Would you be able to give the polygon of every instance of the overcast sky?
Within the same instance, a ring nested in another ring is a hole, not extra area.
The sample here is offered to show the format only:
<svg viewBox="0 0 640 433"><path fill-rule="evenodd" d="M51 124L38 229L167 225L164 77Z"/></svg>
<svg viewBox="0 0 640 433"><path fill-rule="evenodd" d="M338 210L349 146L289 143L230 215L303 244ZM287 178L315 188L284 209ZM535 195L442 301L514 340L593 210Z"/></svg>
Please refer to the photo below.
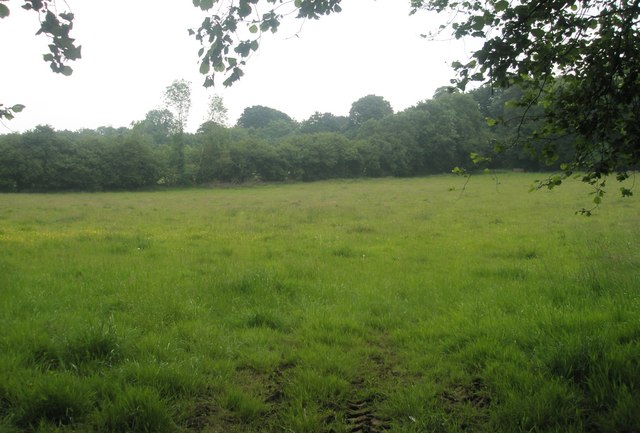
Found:
<svg viewBox="0 0 640 433"><path fill-rule="evenodd" d="M73 35L82 46L83 59L71 63L75 73L69 77L53 74L41 57L47 50L48 38L34 35L38 28L37 14L20 9L22 1L10 0L11 15L0 22L0 101L6 105L21 103L28 107L14 119L0 126L0 133L28 130L39 124L48 124L57 129L95 128L99 126L129 126L132 121L141 120L149 110L162 106L162 91L175 79L181 78L192 82L193 102L188 129L194 132L204 119L208 96L215 93L223 97L232 125L246 106L265 105L282 111L299 121L306 119L316 111L347 115L352 103L361 97L370 94L382 95L398 111L430 98L438 87L448 84L453 75L450 61L467 59L473 50L462 41L435 41L419 37L435 29L447 19L422 12L409 17L410 0L344 0L342 13L305 23L298 35L302 22L298 20L282 27L277 34L264 36L258 53L250 59L243 78L231 88L218 87L206 89L202 86L203 78L198 72L198 42L186 32L188 28L198 26L206 14L195 8L190 0L115 0L99 3L83 0L66 0L76 16Z"/></svg>

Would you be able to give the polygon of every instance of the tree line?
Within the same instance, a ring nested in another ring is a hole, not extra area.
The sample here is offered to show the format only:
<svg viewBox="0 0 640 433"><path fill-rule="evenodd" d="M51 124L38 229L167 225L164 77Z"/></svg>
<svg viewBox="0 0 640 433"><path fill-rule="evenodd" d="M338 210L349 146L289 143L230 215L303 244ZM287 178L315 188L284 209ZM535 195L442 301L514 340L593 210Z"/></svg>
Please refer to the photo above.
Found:
<svg viewBox="0 0 640 433"><path fill-rule="evenodd" d="M503 129L504 136L513 140L495 144L499 157L491 159L474 152L471 159L477 163L505 164L518 153L526 163L530 152L536 153L548 163L559 165L560 173L539 182L537 186L553 188L569 177L578 177L593 187L595 206L600 203L608 177L614 174L617 181L624 182L637 169L640 161L640 31L640 3L636 1L547 1L511 2L504 0L486 2L437 0L411 0L411 13L426 10L449 15L448 21L426 37L449 31L453 38L478 38L484 43L467 61L451 63L458 76L450 82L464 92L472 81L509 93L515 87L520 95L509 108L520 107L520 121L515 130ZM193 4L207 14L199 28L189 29L189 33L202 45L198 52L205 87L213 86L217 77L223 76L223 85L229 86L241 79L248 60L259 48L263 33L276 33L281 23L293 19L315 19L341 12L341 0L298 0L284 4L277 0L241 0L227 4L218 0L194 0ZM81 47L71 36L75 15L54 0L24 0L22 8L38 13L40 26L36 34L44 34L50 39L49 52L42 57L56 74L70 75L74 71L68 64L81 58ZM189 147L181 132L176 139L170 168L158 166L169 175L161 177L160 182L187 183L189 162L185 153ZM25 108L23 104L5 105L0 102L0 119L11 119ZM384 160L366 170L371 160L364 156L356 167L362 168L361 176L384 170ZM0 2L0 19L10 16L11 8ZM357 133L340 131L340 136L348 140L359 140ZM632 188L621 186L621 196L633 195ZM505 125L505 118L490 118L493 124ZM177 98L175 108L189 110ZM18 190L19 181L4 181ZM456 173L466 173L464 167L456 167ZM359 122L349 116L352 128ZM296 165L298 177L304 170ZM177 87L174 97L183 94ZM590 215L590 210L582 209L583 214Z"/></svg>
<svg viewBox="0 0 640 433"><path fill-rule="evenodd" d="M449 88L440 88L433 97L396 114L384 97L368 95L353 103L348 117L318 112L300 123L275 108L259 106L247 107L233 127L226 126L226 108L219 97L211 99L209 118L195 133L184 133L184 123L188 115L189 99L188 83L176 81L165 92L166 107L149 111L144 119L126 128L101 127L94 130L56 131L48 126L39 126L27 132L0 135L0 192L130 190L162 186L183 186L222 182L241 183L251 181L313 181L322 179L395 176L414 176L450 172L455 167L474 167L472 159L490 168L537 170L560 167L561 157L544 161L543 145L512 146L531 124L521 122L524 108L507 103L518 96L519 89L493 90L486 86L464 94Z"/></svg>

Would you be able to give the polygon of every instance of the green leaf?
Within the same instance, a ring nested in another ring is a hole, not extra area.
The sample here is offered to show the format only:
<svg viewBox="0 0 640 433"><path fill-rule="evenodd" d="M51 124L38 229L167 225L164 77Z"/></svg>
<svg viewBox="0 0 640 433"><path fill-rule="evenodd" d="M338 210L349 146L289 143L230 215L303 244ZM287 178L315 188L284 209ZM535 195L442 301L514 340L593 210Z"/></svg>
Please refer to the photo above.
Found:
<svg viewBox="0 0 640 433"><path fill-rule="evenodd" d="M466 176L467 174L466 170L464 168L458 167L457 166L452 169L452 173L458 175Z"/></svg>
<svg viewBox="0 0 640 433"><path fill-rule="evenodd" d="M497 124L497 120L493 118L486 118L486 122L488 126L495 126Z"/></svg>
<svg viewBox="0 0 640 433"><path fill-rule="evenodd" d="M496 12L500 12L505 10L508 8L509 4L510 3L506 0L499 0L495 5L495 10Z"/></svg>
<svg viewBox="0 0 640 433"><path fill-rule="evenodd" d="M59 16L63 19L67 21L73 21L74 19L74 14L72 13L60 13Z"/></svg>
<svg viewBox="0 0 640 433"><path fill-rule="evenodd" d="M5 5L0 3L0 18L4 18L10 15L10 12L9 8Z"/></svg>
<svg viewBox="0 0 640 433"><path fill-rule="evenodd" d="M238 14L240 18L244 18L251 14L252 10L251 6L245 1L247 0L243 1L241 0L240 4L238 8Z"/></svg>
<svg viewBox="0 0 640 433"><path fill-rule="evenodd" d="M630 197L633 195L633 191L631 189L623 187L620 188L620 189L622 197Z"/></svg>
<svg viewBox="0 0 640 433"><path fill-rule="evenodd" d="M202 74L207 74L210 70L210 65L208 60L203 62L202 62L200 66L199 71Z"/></svg>
<svg viewBox="0 0 640 433"><path fill-rule="evenodd" d="M26 105L20 104L16 104L10 108L10 110L16 113L18 113L24 110L25 106Z"/></svg>
<svg viewBox="0 0 640 433"><path fill-rule="evenodd" d="M201 0L199 6L201 10L208 10L212 8L214 3L214 0Z"/></svg>
<svg viewBox="0 0 640 433"><path fill-rule="evenodd" d="M236 67L231 74L223 83L224 86L227 87L231 86L234 82L238 81L244 74L244 73L241 69Z"/></svg>
<svg viewBox="0 0 640 433"><path fill-rule="evenodd" d="M65 65L65 67L64 65L60 71L63 75L68 76L72 75L73 71L74 70L70 67Z"/></svg>
<svg viewBox="0 0 640 433"><path fill-rule="evenodd" d="M534 37L539 38L543 37L544 36L546 32L542 29L538 28L535 28L531 30L531 33Z"/></svg>
<svg viewBox="0 0 640 433"><path fill-rule="evenodd" d="M249 31L252 33L257 33L258 31L258 27L254 24L249 27Z"/></svg>
<svg viewBox="0 0 640 433"><path fill-rule="evenodd" d="M294 5L296 8L300 8L301 6L302 1L300 0L296 0L294 1Z"/></svg>
<svg viewBox="0 0 640 433"><path fill-rule="evenodd" d="M243 41L234 48L234 51L240 55L242 57L247 57L250 53L250 43L246 41Z"/></svg>
<svg viewBox="0 0 640 433"><path fill-rule="evenodd" d="M474 22L472 26L472 29L477 31L481 31L484 27L485 24L483 18L478 16L476 17L474 17Z"/></svg>
<svg viewBox="0 0 640 433"><path fill-rule="evenodd" d="M81 59L81 46L77 46L79 47L73 47L66 51L66 57L71 60Z"/></svg>

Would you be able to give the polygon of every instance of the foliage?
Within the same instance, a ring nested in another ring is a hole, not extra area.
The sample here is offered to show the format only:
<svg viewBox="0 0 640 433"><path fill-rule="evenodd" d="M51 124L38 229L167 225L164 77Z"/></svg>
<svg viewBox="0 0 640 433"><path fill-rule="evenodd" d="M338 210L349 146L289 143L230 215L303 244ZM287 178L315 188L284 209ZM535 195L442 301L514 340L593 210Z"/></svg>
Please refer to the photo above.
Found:
<svg viewBox="0 0 640 433"><path fill-rule="evenodd" d="M524 91L516 103L522 108L521 125L533 120L535 128L521 128L513 141L500 143L499 148L518 147L530 148L532 140L536 142L543 158L554 159L570 154L571 158L562 162L563 174L538 184L552 188L577 171L583 172L582 180L594 187L594 202L600 203L607 176L614 174L619 181L628 178L631 170L637 169L640 158L640 28L640 4L635 1L587 0L512 2L507 1L411 0L412 12L423 9L449 14L451 21L440 27L440 31L450 28L455 38L474 37L484 39L484 43L470 61L453 63L459 77L451 81L464 91L470 82L486 82L493 88L506 88L516 85ZM238 4L220 5L217 14L205 19L199 29L192 32L203 45L200 54L202 63L201 72L207 75L204 85L213 85L215 73L225 73L224 85L231 85L243 75L242 69L251 53L257 50L262 32L275 32L286 17L309 19L340 11L340 1L299 0L282 5L275 0L241 0ZM210 10L219 1L195 1L203 10ZM271 12L260 15L257 10L271 6ZM632 195L631 189L622 187L622 196ZM537 104L542 110L532 110Z"/></svg>
<svg viewBox="0 0 640 433"><path fill-rule="evenodd" d="M545 146L549 141L546 137L531 138L524 141L522 146L513 146L508 144L522 141L522 137L533 137L535 131L543 125L543 116L544 108L537 104L530 107L523 107L513 102L522 98L524 90L516 85L505 89L496 89L486 85L470 93L479 105L481 114L484 118L489 119L490 127L489 136L492 142L492 148L488 148L482 151L478 149L473 151L490 162L489 166L498 167L510 167L532 171L559 170L562 163L573 160L574 156L573 135L552 137L558 148L553 152L548 152ZM526 122L521 121L525 114L530 119Z"/></svg>
<svg viewBox="0 0 640 433"><path fill-rule="evenodd" d="M169 164L170 168L163 178L163 182L170 185L181 184L187 181L186 177L185 144L184 132L188 119L189 113L191 106L191 83L182 79L176 79L165 89L164 96L165 105L169 108L173 110L177 132L170 137L170 141L171 151L169 157Z"/></svg>
<svg viewBox="0 0 640 433"><path fill-rule="evenodd" d="M322 113L316 112L300 124L300 133L341 132L347 129L349 122L349 118L342 116L337 116L331 113Z"/></svg>
<svg viewBox="0 0 640 433"><path fill-rule="evenodd" d="M423 173L424 155L426 148L430 147L433 143L421 136L421 130L428 124L412 123L411 120L416 120L415 113L412 109L410 114L400 114L396 116L386 118L380 121L371 120L364 124L358 133L357 138L367 146L361 144L360 149L362 151L368 148L366 154L366 162L363 162L363 173L371 177L384 176L408 176Z"/></svg>
<svg viewBox="0 0 640 433"><path fill-rule="evenodd" d="M389 102L384 99L383 97L374 95L368 95L359 99L352 104L349 114L349 120L352 125L359 126L372 119L378 120L390 115L393 114L393 110Z"/></svg>
<svg viewBox="0 0 640 433"><path fill-rule="evenodd" d="M173 81L171 85L167 86L164 93L164 100L165 104L168 108L172 109L175 117L175 121L179 132L181 133L184 131L191 107L191 83L182 79L178 79Z"/></svg>
<svg viewBox="0 0 640 433"><path fill-rule="evenodd" d="M344 178L360 175L359 158L354 143L342 135L335 133L318 133L316 134L303 134L294 137L288 142L296 148L300 156L300 171L303 180L308 181L332 178Z"/></svg>
<svg viewBox="0 0 640 433"><path fill-rule="evenodd" d="M451 81L464 91L470 82L487 82L492 89L516 86L523 91L515 103L521 108L520 125L509 141L497 142L496 150L522 149L534 152L547 162L556 163L564 172L539 183L538 187L554 187L576 172L592 187L596 206L602 198L607 176L614 174L620 182L628 178L632 170L637 169L640 156L640 67L640 6L637 1L590 0L514 2L507 1L411 0L412 12L422 9L450 13L451 20L439 30L450 28L456 38L475 37L484 39L484 45L474 53L471 61L453 63L459 77ZM340 0L298 0L283 3L277 0L242 0L225 4L217 0L194 0L194 5L205 11L216 9L215 13L205 18L199 28L190 31L202 45L199 53L206 86L214 85L214 74L225 73L224 85L230 85L241 77L248 57L259 48L263 32L276 32L282 20L290 16L300 19L317 19L324 15L340 12ZM58 12L55 0L25 0L23 8L39 13L41 26L38 32L51 38L50 53L43 56L54 72L70 75L73 71L67 62L81 58L81 49L70 36L74 18L73 12ZM175 109L179 130L183 132L190 105L187 83L176 81L166 91L167 103ZM369 118L379 119L383 114L352 111L350 121L360 126ZM0 105L0 117L9 119L24 108L20 103L12 106ZM184 175L184 150L178 141L175 152L179 177ZM9 6L0 2L0 19L9 16ZM632 196L631 188L621 187L622 196ZM285 134L275 132L272 137L282 138ZM312 126L308 132L329 132L318 130ZM258 127L265 127L269 122L264 120ZM492 118L490 122L494 125L500 121Z"/></svg>
<svg viewBox="0 0 640 433"><path fill-rule="evenodd" d="M25 107L24 105L20 104L16 104L10 107L6 107L5 108L3 104L0 104L0 119L5 119L9 120L13 119L15 114L20 113Z"/></svg>
<svg viewBox="0 0 640 433"><path fill-rule="evenodd" d="M104 184L106 189L137 189L145 186L154 185L159 177L159 168L155 160L151 147L148 142L134 134L128 134L119 137L108 146L105 150L104 158L105 168L107 175Z"/></svg>
<svg viewBox="0 0 640 433"><path fill-rule="evenodd" d="M81 46L75 44L75 39L70 37L70 32L73 28L74 14L70 12L58 12L58 3L54 0L24 0L23 9L35 11L40 17L40 27L36 34L37 35L43 34L50 38L51 42L48 46L50 52L43 55L43 59L49 63L53 72L65 75L71 75L73 71L71 67L67 65L68 61L76 60L81 58ZM10 15L10 11L8 7L5 3L0 3L0 18L5 18Z"/></svg>
<svg viewBox="0 0 640 433"><path fill-rule="evenodd" d="M34 130L21 134L12 134L0 137L0 191L50 191L79 190L92 191L106 189L134 189L154 185L159 178L160 158L152 149L148 141L140 135L129 131L106 136L89 130L74 133L58 132L47 126L38 126Z"/></svg>
<svg viewBox="0 0 640 433"><path fill-rule="evenodd" d="M440 12L463 10L463 18L450 24L456 38L471 36L485 39L484 46L473 54L474 59L467 63L454 64L460 77L455 83L463 90L470 81L488 81L495 87L519 86L525 90L517 104L523 107L522 121L544 119L528 137L546 140L542 153L557 158L559 145L556 138L571 135L573 139L573 158L563 162L564 176L540 183L551 188L576 170L584 171L583 180L596 188L595 203L599 202L606 175L617 173L618 180L627 179L630 169L637 166L640 156L640 131L637 120L640 115L640 30L638 26L640 7L637 1L584 0L553 2L542 1L524 2L513 5L506 1L461 3L447 0L419 0L412 3L414 9L423 8ZM544 110L536 116L528 110L538 102ZM623 195L630 195L631 191L623 187Z"/></svg>
<svg viewBox="0 0 640 433"><path fill-rule="evenodd" d="M202 44L199 55L201 61L200 72L207 76L203 84L208 87L214 85L215 73L226 73L226 78L222 84L229 86L238 80L244 75L243 68L246 64L246 59L259 48L260 37L263 32L276 32L283 17L295 11L298 18L315 19L322 15L340 11L339 0L297 0L285 3L278 0L241 0L237 3L233 2L216 8L215 13L205 18L198 29L192 29L188 31ZM194 0L194 5L206 12L216 7L217 0ZM268 11L261 14L257 11L265 9L258 6L267 6Z"/></svg>
<svg viewBox="0 0 640 433"><path fill-rule="evenodd" d="M224 103L223 98L218 95L211 95L208 102L208 111L206 121L210 121L218 124L222 126L226 125L228 121L228 110Z"/></svg>
<svg viewBox="0 0 640 433"><path fill-rule="evenodd" d="M43 55L44 61L48 62L53 72L68 76L73 73L73 69L68 65L68 61L73 61L81 58L81 46L76 44L75 39L69 35L73 28L74 14L66 11L60 12L56 0L24 0L23 9L34 11L39 15L40 27L35 35L43 34L49 38L51 43L48 45L49 53ZM4 119L11 120L15 113L21 112L25 107L21 104L16 104L10 107L5 107L0 102L0 120ZM0 4L0 19L10 16L10 8L5 4L8 0L3 0Z"/></svg>
<svg viewBox="0 0 640 433"><path fill-rule="evenodd" d="M178 125L174 115L169 109L154 109L146 113L144 121L134 122L133 130L150 136L155 144L159 145L165 143L169 140L170 136L178 131Z"/></svg>
<svg viewBox="0 0 640 433"><path fill-rule="evenodd" d="M350 124L347 118L326 113L314 115L300 126L284 113L269 107L255 106L246 108L239 122L249 126L229 128L212 121L203 123L196 134L180 132L173 114L167 109L150 110L142 121L133 123L131 129L106 127L76 132L56 131L44 125L26 133L0 136L0 191L114 190L147 188L156 185L197 185L211 182L308 181L333 178L407 176L447 172L454 166L468 167L470 151L482 156L490 153L489 140L517 135L519 127L505 121L491 129L483 119L488 116L508 117L511 109L504 104L510 93L491 95L484 88L470 94L440 92L434 99L424 101L399 113L389 114L388 104L382 97L364 98L353 104L360 119L368 118L360 125ZM544 169L530 153L516 154L508 151L489 163L492 168ZM382 117L371 114L387 113ZM367 110L372 107L384 110Z"/></svg>
<svg viewBox="0 0 640 433"><path fill-rule="evenodd" d="M289 123L294 121L285 113L273 108L259 105L249 107L245 108L243 112L238 119L237 126L245 128L266 128L271 123L275 121L283 121Z"/></svg>

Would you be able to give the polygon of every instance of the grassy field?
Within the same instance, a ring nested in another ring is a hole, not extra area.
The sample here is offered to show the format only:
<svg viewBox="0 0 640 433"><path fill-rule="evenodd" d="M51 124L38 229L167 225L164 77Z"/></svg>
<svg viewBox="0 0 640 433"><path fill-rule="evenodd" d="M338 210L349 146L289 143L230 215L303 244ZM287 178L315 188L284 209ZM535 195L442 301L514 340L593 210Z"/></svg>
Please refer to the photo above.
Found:
<svg viewBox="0 0 640 433"><path fill-rule="evenodd" d="M462 193L463 180L450 176L133 193L0 195L0 432L356 432L553 432L640 431L640 199L620 199L613 190L592 218L577 216L573 212L590 203L587 188L576 181L553 191L526 192L535 175L504 174L497 185L491 176L475 176Z"/></svg>

